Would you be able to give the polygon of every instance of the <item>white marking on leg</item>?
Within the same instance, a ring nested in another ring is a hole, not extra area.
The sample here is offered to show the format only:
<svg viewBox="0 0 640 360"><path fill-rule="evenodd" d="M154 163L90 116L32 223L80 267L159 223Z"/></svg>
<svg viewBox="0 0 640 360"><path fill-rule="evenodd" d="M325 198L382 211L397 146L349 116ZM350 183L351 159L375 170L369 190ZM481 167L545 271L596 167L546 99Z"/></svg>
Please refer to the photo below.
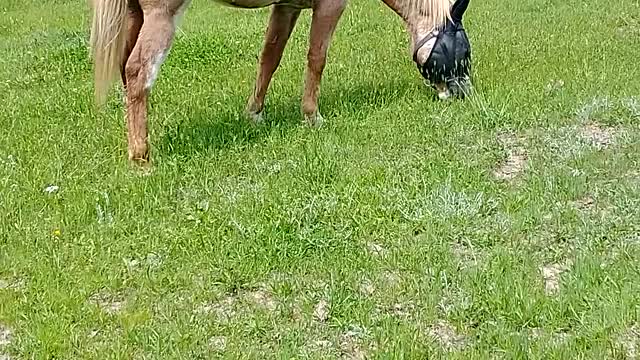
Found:
<svg viewBox="0 0 640 360"><path fill-rule="evenodd" d="M145 86L147 90L153 87L154 84L158 77L161 66L166 59L170 50L170 46L166 49L165 49L155 56L152 62ZM183 15L191 0L185 0L175 13L172 19L174 33L178 28L178 24Z"/></svg>
<svg viewBox="0 0 640 360"><path fill-rule="evenodd" d="M165 60L168 54L168 49L166 49L157 54L152 61L151 67L146 81L145 88L148 89L152 88L157 78L162 64Z"/></svg>

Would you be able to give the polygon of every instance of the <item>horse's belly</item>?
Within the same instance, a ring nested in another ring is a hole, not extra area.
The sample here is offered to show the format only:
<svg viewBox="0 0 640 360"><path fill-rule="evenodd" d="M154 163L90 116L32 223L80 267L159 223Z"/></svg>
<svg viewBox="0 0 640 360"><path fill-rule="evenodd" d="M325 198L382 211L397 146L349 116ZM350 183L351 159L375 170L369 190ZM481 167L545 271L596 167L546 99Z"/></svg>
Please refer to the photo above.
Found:
<svg viewBox="0 0 640 360"><path fill-rule="evenodd" d="M269 6L277 4L286 5L290 5L294 7L301 8L310 8L312 5L312 0L215 0L218 2L229 6L243 8L260 8Z"/></svg>

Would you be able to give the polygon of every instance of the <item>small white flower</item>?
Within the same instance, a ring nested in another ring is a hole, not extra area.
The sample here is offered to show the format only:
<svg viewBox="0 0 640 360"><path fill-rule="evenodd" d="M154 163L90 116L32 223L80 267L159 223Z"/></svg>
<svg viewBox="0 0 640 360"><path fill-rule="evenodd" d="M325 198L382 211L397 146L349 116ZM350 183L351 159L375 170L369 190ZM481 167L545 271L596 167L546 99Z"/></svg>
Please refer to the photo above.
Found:
<svg viewBox="0 0 640 360"><path fill-rule="evenodd" d="M55 193L59 190L59 186L54 185L50 185L44 189L44 193L45 192L49 194L53 194Z"/></svg>

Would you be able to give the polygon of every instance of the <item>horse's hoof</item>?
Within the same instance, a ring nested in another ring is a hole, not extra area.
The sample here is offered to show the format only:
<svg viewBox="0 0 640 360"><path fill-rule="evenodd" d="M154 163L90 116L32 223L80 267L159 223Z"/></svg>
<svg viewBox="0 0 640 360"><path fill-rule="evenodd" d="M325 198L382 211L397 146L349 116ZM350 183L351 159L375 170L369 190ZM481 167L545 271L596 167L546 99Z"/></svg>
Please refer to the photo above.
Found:
<svg viewBox="0 0 640 360"><path fill-rule="evenodd" d="M262 124L264 121L263 115L262 111L258 112L247 110L246 113L247 118L255 125Z"/></svg>
<svg viewBox="0 0 640 360"><path fill-rule="evenodd" d="M129 162L133 171L138 175L143 176L150 176L153 170L153 167L150 161L143 159L130 159Z"/></svg>
<svg viewBox="0 0 640 360"><path fill-rule="evenodd" d="M314 128L318 128L322 126L324 122L324 120L320 113L321 112L316 111L315 113L310 114L306 114L304 115L306 124L311 127Z"/></svg>
<svg viewBox="0 0 640 360"><path fill-rule="evenodd" d="M144 171L151 169L151 163L148 150L147 152L147 147L134 147L130 149L129 148L129 152L128 156L130 165L135 169L146 170Z"/></svg>

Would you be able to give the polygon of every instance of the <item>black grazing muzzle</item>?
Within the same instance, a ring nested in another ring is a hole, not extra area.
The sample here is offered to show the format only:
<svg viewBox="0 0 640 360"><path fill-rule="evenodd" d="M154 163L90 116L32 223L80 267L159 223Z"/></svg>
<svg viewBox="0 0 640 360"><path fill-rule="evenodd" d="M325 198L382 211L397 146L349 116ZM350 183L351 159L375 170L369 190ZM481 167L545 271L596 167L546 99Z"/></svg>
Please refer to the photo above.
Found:
<svg viewBox="0 0 640 360"><path fill-rule="evenodd" d="M421 74L432 86L435 84L446 84L449 90L456 90L464 87L468 84L471 67L471 46L468 38L462 23L462 17L468 5L469 0L457 0L452 7L451 14L452 21L448 21L445 25L437 29L418 42L416 46L413 58ZM436 38L433 48L426 62L421 65L418 61L418 51L428 42L434 38ZM464 92L454 94L464 96Z"/></svg>

